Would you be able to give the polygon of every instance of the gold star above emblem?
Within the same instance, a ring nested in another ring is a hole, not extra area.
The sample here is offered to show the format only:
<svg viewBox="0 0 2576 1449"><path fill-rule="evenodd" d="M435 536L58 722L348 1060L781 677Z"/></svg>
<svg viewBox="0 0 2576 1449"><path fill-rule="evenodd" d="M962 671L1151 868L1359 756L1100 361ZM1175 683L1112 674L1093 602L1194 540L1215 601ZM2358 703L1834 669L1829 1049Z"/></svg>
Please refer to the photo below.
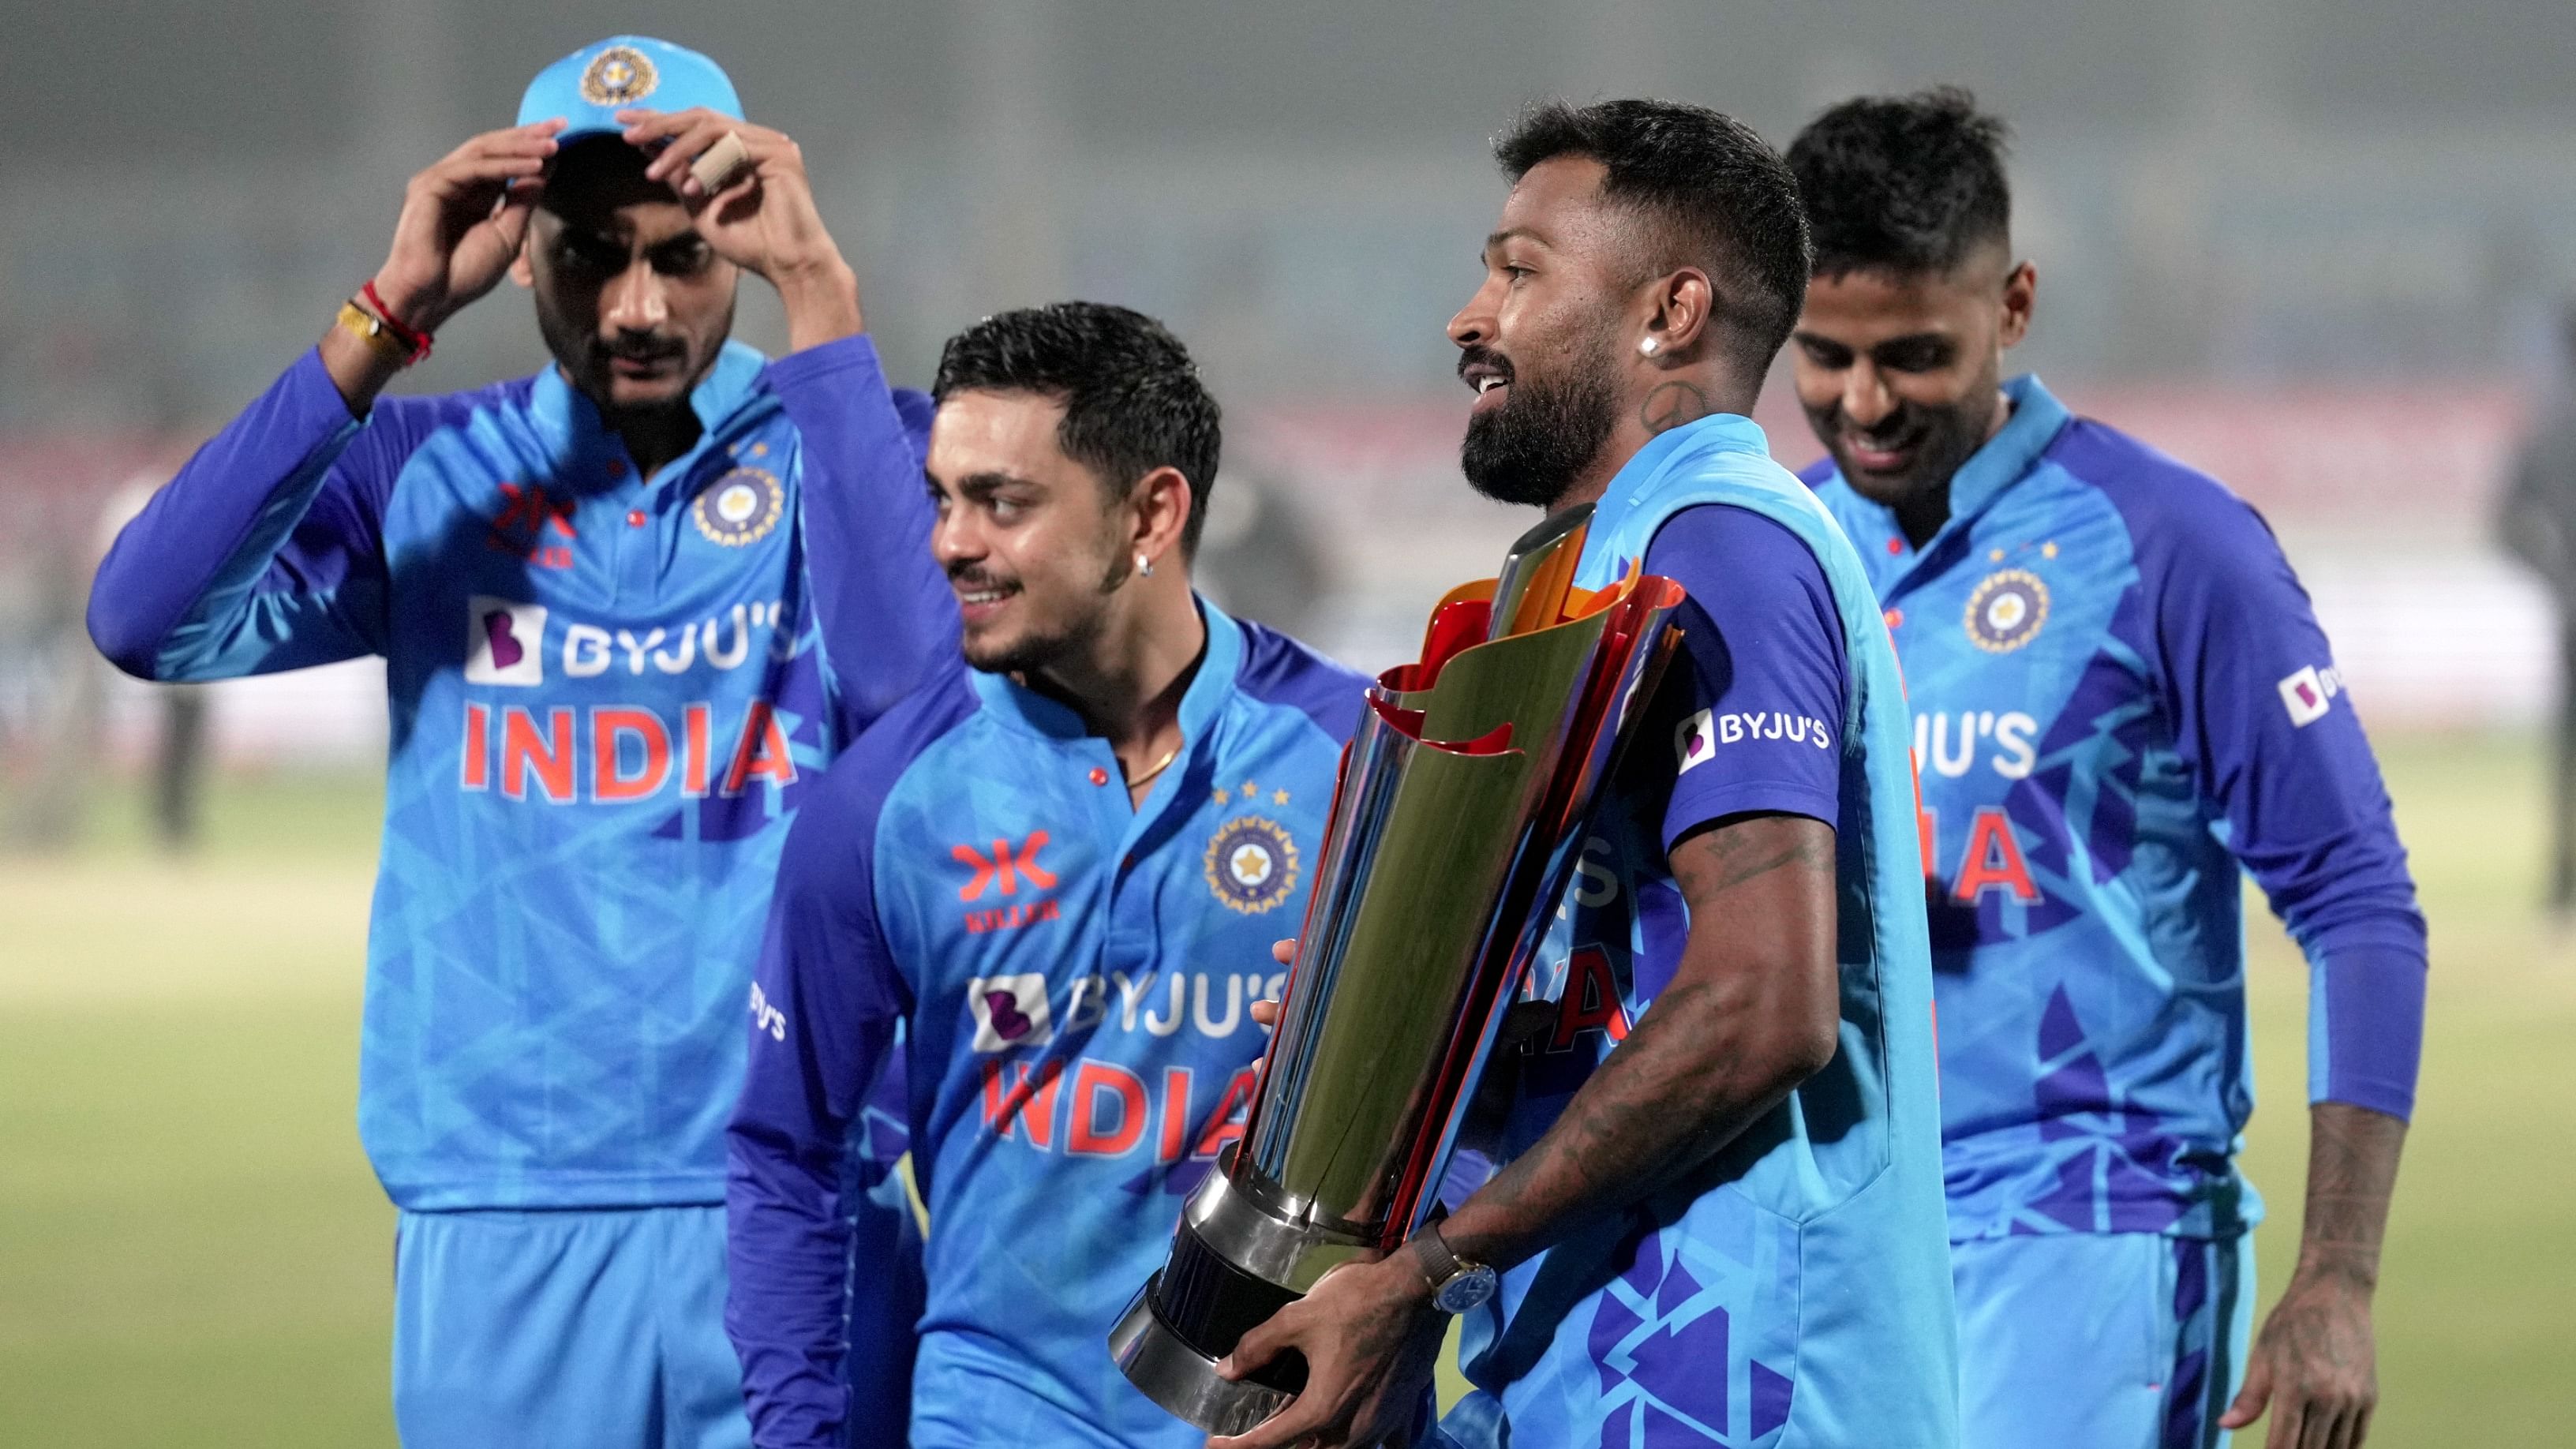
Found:
<svg viewBox="0 0 2576 1449"><path fill-rule="evenodd" d="M2005 556L2005 552L2001 547L1990 549L1989 556L1990 561L2001 562Z"/></svg>
<svg viewBox="0 0 2576 1449"><path fill-rule="evenodd" d="M1213 792L1214 802L1221 805L1227 802L1231 797L1231 791L1225 787L1217 787Z"/></svg>
<svg viewBox="0 0 2576 1449"><path fill-rule="evenodd" d="M1240 786L1243 797L1248 800L1256 796L1258 792L1256 783L1248 779Z"/></svg>
<svg viewBox="0 0 2576 1449"><path fill-rule="evenodd" d="M2059 550L2057 545L2053 540L2043 543L2042 550L2043 557L2053 559L2057 556Z"/></svg>
<svg viewBox="0 0 2576 1449"><path fill-rule="evenodd" d="M1273 791L1273 799L1275 804L1284 806L1290 802L1290 792L1284 788Z"/></svg>
<svg viewBox="0 0 2576 1449"><path fill-rule="evenodd" d="M764 457L769 451L765 442L756 442L751 449L753 457Z"/></svg>

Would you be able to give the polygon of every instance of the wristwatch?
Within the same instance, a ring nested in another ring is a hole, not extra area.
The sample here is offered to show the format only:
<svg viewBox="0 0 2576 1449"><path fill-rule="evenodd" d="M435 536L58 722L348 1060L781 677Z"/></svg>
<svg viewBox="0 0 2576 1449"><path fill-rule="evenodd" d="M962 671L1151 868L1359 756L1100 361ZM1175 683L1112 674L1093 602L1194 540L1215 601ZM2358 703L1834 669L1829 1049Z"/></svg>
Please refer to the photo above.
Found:
<svg viewBox="0 0 2576 1449"><path fill-rule="evenodd" d="M1498 1285L1497 1273L1491 1266L1458 1258L1441 1238L1436 1225L1427 1226L1412 1240L1423 1273L1432 1288L1434 1306L1452 1316L1480 1307L1492 1297Z"/></svg>

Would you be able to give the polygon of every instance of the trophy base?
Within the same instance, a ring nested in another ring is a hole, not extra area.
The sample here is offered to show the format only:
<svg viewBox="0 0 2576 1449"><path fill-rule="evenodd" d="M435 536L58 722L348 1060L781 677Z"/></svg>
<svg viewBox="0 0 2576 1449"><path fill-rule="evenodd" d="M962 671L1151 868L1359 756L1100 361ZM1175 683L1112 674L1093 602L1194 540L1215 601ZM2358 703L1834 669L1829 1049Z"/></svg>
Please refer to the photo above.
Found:
<svg viewBox="0 0 2576 1449"><path fill-rule="evenodd" d="M1276 1413L1292 1399L1290 1393L1249 1380L1229 1381L1216 1374L1217 1360L1200 1353L1164 1322L1155 1305L1164 1276L1158 1272L1134 1298L1108 1339L1111 1354L1129 1381L1164 1410L1210 1434L1241 1435Z"/></svg>

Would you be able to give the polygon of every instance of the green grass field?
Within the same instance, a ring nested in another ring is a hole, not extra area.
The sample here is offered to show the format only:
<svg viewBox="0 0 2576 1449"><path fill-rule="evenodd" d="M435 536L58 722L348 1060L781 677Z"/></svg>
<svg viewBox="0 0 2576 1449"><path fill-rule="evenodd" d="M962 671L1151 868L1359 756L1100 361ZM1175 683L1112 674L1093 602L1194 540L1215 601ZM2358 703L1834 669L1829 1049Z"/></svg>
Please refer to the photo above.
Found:
<svg viewBox="0 0 2576 1449"><path fill-rule="evenodd" d="M386 1384L392 1218L356 1145L353 1116L362 941L377 803L370 780L228 781L215 793L207 851L186 864L159 860L140 843L136 805L110 790L85 848L69 858L0 860L0 1376L0 1442L57 1447L170 1443L343 1446L392 1443ZM2561 1446L2576 1440L2576 1151L2576 1099L2565 1064L2576 1051L2576 947L2536 916L2540 760L2527 742L2425 737L2387 742L2384 756L2436 933L2436 981L2422 1097L2388 1247L2380 1306L2383 1400L2374 1445ZM2247 1161L2276 1211L2260 1240L2267 1300L2293 1254L2305 1142L2302 968L2276 931L2259 927L2252 977L2261 1095Z"/></svg>

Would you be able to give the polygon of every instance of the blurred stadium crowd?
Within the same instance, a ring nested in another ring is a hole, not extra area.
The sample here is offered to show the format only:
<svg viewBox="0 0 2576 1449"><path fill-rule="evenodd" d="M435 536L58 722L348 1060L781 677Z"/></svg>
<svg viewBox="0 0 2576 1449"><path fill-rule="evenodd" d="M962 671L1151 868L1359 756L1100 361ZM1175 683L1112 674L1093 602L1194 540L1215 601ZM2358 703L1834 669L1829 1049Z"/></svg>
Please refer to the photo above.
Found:
<svg viewBox="0 0 2576 1449"><path fill-rule="evenodd" d="M1821 100L1857 89L1945 79L1969 83L2016 123L2020 237L2042 275L2041 321L2022 359L2077 405L2221 476L2265 511L2307 580L2362 706L2381 727L2531 724L2550 698L2552 610L2490 542L2489 516L2525 421L2569 385L2556 314L2576 285L2576 153L2563 144L2570 101L2546 59L2568 18L2545 0L2492 0L2435 14L2375 1L2324 16L2321 0L2170 0L2077 19L2019 3L1932 22L1873 5L1870 26L1813 27L1658 0L1508 0L1460 17L1356 4L1261 17L1143 2L1005 1L847 17L822 4L776 4L726 20L720 42L764 109L806 141L825 210L863 273L878 334L901 379L925 374L935 341L986 310L1067 294L1126 302L1166 318L1204 360L1240 440L1208 571L1220 596L1303 631L1364 668L1387 662L1437 583L1475 571L1512 523L1453 484L1457 407L1439 326L1471 272L1455 238L1476 234L1495 194L1479 141L1529 95L1654 91L1720 105L1783 137ZM445 142L503 114L526 63L599 28L694 25L672 5L511 8L487 0L229 1L149 10L110 37L94 15L20 7L1 72L35 122L0 165L19 204L0 223L0 616L0 767L10 836L41 841L71 830L82 768L147 755L160 731L199 729L221 758L281 764L372 759L382 735L373 664L215 689L200 720L97 666L79 637L77 601L116 518L316 331L346 278L369 268L402 178ZM532 339L509 301L470 312L407 386L434 391L525 371ZM1777 386L1764 421L1784 462L1804 463L1815 447ZM777 319L747 292L744 335L777 347Z"/></svg>

